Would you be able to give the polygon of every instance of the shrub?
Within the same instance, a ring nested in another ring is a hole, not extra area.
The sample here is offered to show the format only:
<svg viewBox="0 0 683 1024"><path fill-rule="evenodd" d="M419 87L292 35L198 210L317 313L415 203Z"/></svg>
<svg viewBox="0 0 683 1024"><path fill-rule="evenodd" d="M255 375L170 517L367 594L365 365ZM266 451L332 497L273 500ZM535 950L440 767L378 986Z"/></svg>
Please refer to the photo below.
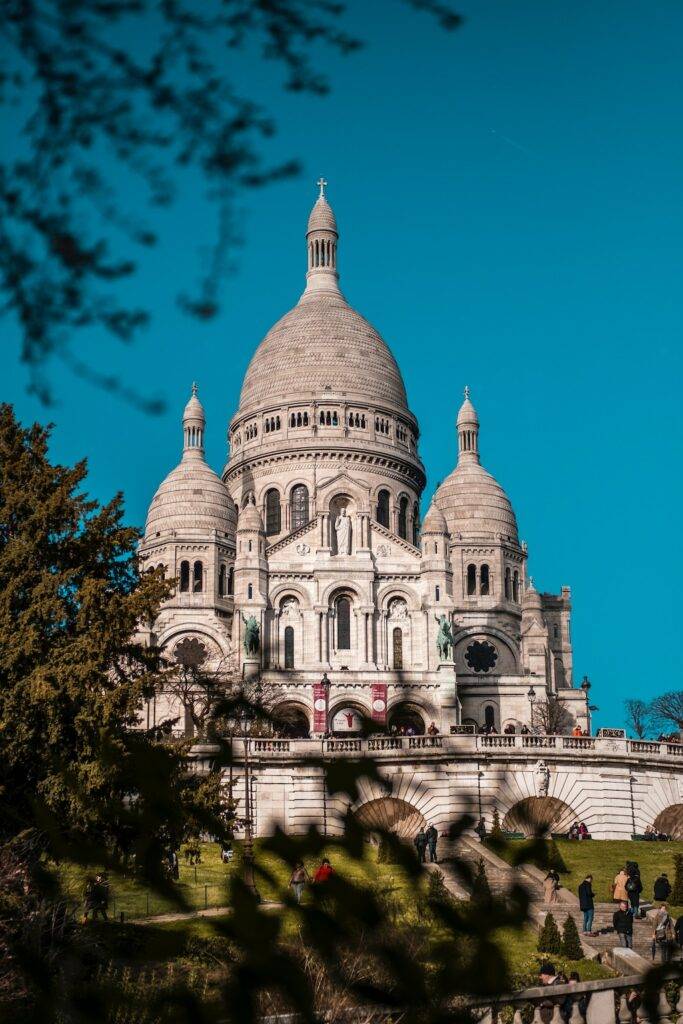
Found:
<svg viewBox="0 0 683 1024"><path fill-rule="evenodd" d="M430 903L449 904L453 902L453 896L445 883L443 874L439 869L434 869L429 872L428 895L428 900Z"/></svg>
<svg viewBox="0 0 683 1024"><path fill-rule="evenodd" d="M543 926L539 935L537 948L539 952L555 954L562 954L562 939L556 922L553 914L549 912L546 916Z"/></svg>
<svg viewBox="0 0 683 1024"><path fill-rule="evenodd" d="M480 857L477 868L477 872L474 878L472 888L472 902L480 904L490 903L492 896L490 887L485 868L484 861Z"/></svg>
<svg viewBox="0 0 683 1024"><path fill-rule="evenodd" d="M492 818L492 826L490 836L495 839L500 840L504 838L500 820L500 816L497 807L494 807Z"/></svg>
<svg viewBox="0 0 683 1024"><path fill-rule="evenodd" d="M572 916L568 915L564 922L562 936L562 955L568 959L574 961L583 959L583 951L576 923Z"/></svg>

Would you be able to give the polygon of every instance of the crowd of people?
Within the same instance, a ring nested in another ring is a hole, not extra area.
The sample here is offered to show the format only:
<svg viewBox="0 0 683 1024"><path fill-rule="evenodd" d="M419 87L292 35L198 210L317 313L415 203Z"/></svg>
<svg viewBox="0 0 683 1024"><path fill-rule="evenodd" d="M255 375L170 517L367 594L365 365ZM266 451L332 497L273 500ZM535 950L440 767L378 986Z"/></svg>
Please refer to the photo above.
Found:
<svg viewBox="0 0 683 1024"><path fill-rule="evenodd" d="M647 825L643 837L644 841L670 841L673 837L659 830L654 826Z"/></svg>
<svg viewBox="0 0 683 1024"><path fill-rule="evenodd" d="M589 830L584 822L574 822L567 833L567 838L571 840L584 840L590 838Z"/></svg>

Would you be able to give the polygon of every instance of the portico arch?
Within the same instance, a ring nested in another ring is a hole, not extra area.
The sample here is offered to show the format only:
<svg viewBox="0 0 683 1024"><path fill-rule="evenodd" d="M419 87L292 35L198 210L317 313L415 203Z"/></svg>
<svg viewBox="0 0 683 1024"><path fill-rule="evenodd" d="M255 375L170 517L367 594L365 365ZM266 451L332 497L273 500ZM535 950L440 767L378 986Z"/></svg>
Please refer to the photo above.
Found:
<svg viewBox="0 0 683 1024"><path fill-rule="evenodd" d="M425 828L427 824L426 820L419 810L407 801L394 797L388 796L368 801L356 809L353 813L359 824L368 831L376 831L392 832L405 839L412 839L420 830Z"/></svg>
<svg viewBox="0 0 683 1024"><path fill-rule="evenodd" d="M296 701L284 701L273 710L273 720L276 732L287 738L308 738L310 734L310 719L308 709Z"/></svg>
<svg viewBox="0 0 683 1024"><path fill-rule="evenodd" d="M413 703L405 701L395 702L388 712L387 720L390 731L394 725L400 734L404 729L406 735L424 735L426 730L425 716L423 710Z"/></svg>
<svg viewBox="0 0 683 1024"><path fill-rule="evenodd" d="M654 827L659 831L667 835L674 840L683 840L683 804L678 804L670 805L658 814L653 823Z"/></svg>
<svg viewBox="0 0 683 1024"><path fill-rule="evenodd" d="M549 796L541 797L528 797L517 802L508 811L503 820L502 826L504 831L520 832L527 836L547 832L567 832L577 816L570 806L558 798Z"/></svg>

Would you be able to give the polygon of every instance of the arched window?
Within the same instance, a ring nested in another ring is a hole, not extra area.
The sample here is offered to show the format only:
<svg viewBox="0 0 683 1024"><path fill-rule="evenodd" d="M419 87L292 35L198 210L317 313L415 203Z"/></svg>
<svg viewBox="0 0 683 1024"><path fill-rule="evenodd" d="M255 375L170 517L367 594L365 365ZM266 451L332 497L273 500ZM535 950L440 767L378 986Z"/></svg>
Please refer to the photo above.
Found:
<svg viewBox="0 0 683 1024"><path fill-rule="evenodd" d="M493 706L487 705L485 708L485 715L484 724L487 729L495 729L495 710Z"/></svg>
<svg viewBox="0 0 683 1024"><path fill-rule="evenodd" d="M509 600L512 595L511 580L511 574L510 569L508 566L505 571L505 598Z"/></svg>
<svg viewBox="0 0 683 1024"><path fill-rule="evenodd" d="M188 592L190 588L190 566L188 561L182 561L180 567L180 592Z"/></svg>
<svg viewBox="0 0 683 1024"><path fill-rule="evenodd" d="M469 564L467 570L467 596L476 595L476 566L473 564Z"/></svg>
<svg viewBox="0 0 683 1024"><path fill-rule="evenodd" d="M249 583L247 588L248 592L248 598L250 601L253 597L253 584Z"/></svg>
<svg viewBox="0 0 683 1024"><path fill-rule="evenodd" d="M413 521L412 525L413 539L413 544L415 547L419 547L419 534L420 530L419 513L419 507L417 503L414 503L413 510Z"/></svg>
<svg viewBox="0 0 683 1024"><path fill-rule="evenodd" d="M280 533L281 529L281 510L280 497L279 492L273 488L266 493L265 502L266 523L265 528L266 535L275 535Z"/></svg>
<svg viewBox="0 0 683 1024"><path fill-rule="evenodd" d="M350 600L346 597L340 597L337 601L336 609L337 627L337 650L351 650L351 609Z"/></svg>
<svg viewBox="0 0 683 1024"><path fill-rule="evenodd" d="M437 603L440 599L440 588L437 584L435 587L435 600Z"/></svg>
<svg viewBox="0 0 683 1024"><path fill-rule="evenodd" d="M325 423L325 414L322 410L320 413L320 425L324 425Z"/></svg>
<svg viewBox="0 0 683 1024"><path fill-rule="evenodd" d="M518 603L519 600L519 576L518 571L515 571L513 578L513 600Z"/></svg>
<svg viewBox="0 0 683 1024"><path fill-rule="evenodd" d="M294 669L294 630L292 626L287 626L284 631L284 649L285 669Z"/></svg>
<svg viewBox="0 0 683 1024"><path fill-rule="evenodd" d="M309 520L309 498L307 486L299 484L292 489L290 500L291 530L293 531L307 524Z"/></svg>
<svg viewBox="0 0 683 1024"><path fill-rule="evenodd" d="M390 493L386 490L381 490L378 495L376 521L383 526L389 529L390 521Z"/></svg>
<svg viewBox="0 0 683 1024"><path fill-rule="evenodd" d="M400 498L398 518L398 535L403 539L407 539L407 522L408 498L404 496Z"/></svg>
<svg viewBox="0 0 683 1024"><path fill-rule="evenodd" d="M392 639L393 647L393 665L394 669L403 669L403 655L402 632L401 627L394 627Z"/></svg>
<svg viewBox="0 0 683 1024"><path fill-rule="evenodd" d="M557 624L555 624L553 628L554 639L558 639L559 637L559 629Z"/></svg>
<svg viewBox="0 0 683 1024"><path fill-rule="evenodd" d="M227 584L227 595L234 595L234 568L231 566L228 571Z"/></svg>
<svg viewBox="0 0 683 1024"><path fill-rule="evenodd" d="M193 592L198 593L203 591L203 565L201 561L195 561L193 568Z"/></svg>
<svg viewBox="0 0 683 1024"><path fill-rule="evenodd" d="M480 571L480 594L485 596L489 594L490 585L489 568L488 564L482 564Z"/></svg>
<svg viewBox="0 0 683 1024"><path fill-rule="evenodd" d="M226 568L224 564L221 564L219 569L218 582L218 593L221 597L225 596L226 590Z"/></svg>
<svg viewBox="0 0 683 1024"><path fill-rule="evenodd" d="M332 415L332 425L338 426L338 415L336 411L334 411Z"/></svg>

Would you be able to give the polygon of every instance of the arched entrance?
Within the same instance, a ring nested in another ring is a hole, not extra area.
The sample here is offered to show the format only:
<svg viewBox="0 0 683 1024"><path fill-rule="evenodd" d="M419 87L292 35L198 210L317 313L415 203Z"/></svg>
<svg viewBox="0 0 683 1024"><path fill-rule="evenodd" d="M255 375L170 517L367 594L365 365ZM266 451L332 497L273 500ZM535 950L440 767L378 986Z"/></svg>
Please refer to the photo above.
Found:
<svg viewBox="0 0 683 1024"><path fill-rule="evenodd" d="M412 705L403 703L394 706L389 713L388 718L388 724L390 732L395 732L401 735L425 735L425 721L420 711Z"/></svg>
<svg viewBox="0 0 683 1024"><path fill-rule="evenodd" d="M425 828L427 823L424 817L414 806L403 800L393 797L382 797L363 804L354 812L354 816L364 829L371 831L375 829L394 833L401 838L413 839L421 828Z"/></svg>
<svg viewBox="0 0 683 1024"><path fill-rule="evenodd" d="M279 737L295 739L302 738L309 738L310 732L310 721L307 713L301 705L284 703L275 709L273 713L273 721L275 732Z"/></svg>
<svg viewBox="0 0 683 1024"><path fill-rule="evenodd" d="M364 730L364 717L361 709L352 705L340 705L333 710L330 719L330 729L334 736L339 737L350 737L362 735Z"/></svg>
<svg viewBox="0 0 683 1024"><path fill-rule="evenodd" d="M556 833L567 832L577 817L574 811L565 803L557 798L547 796L543 797L529 797L522 800L512 806L505 816L502 825L503 831L520 832L527 836L545 832Z"/></svg>
<svg viewBox="0 0 683 1024"><path fill-rule="evenodd" d="M675 840L683 840L683 804L675 804L668 807L657 816L653 824L656 829Z"/></svg>

